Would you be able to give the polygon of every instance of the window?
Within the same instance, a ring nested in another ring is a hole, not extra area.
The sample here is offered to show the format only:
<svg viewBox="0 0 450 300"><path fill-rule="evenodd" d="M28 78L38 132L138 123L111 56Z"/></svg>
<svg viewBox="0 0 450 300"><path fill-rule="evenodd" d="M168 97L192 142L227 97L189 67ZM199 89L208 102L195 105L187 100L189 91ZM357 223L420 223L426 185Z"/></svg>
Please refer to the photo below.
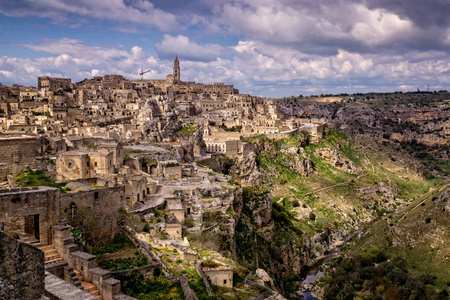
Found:
<svg viewBox="0 0 450 300"><path fill-rule="evenodd" d="M72 168L72 163L70 161L68 164L68 168Z"/></svg>
<svg viewBox="0 0 450 300"><path fill-rule="evenodd" d="M225 278L223 281L223 284L227 284L227 280Z"/></svg>
<svg viewBox="0 0 450 300"><path fill-rule="evenodd" d="M94 192L94 199L98 199L99 197L99 192Z"/></svg>

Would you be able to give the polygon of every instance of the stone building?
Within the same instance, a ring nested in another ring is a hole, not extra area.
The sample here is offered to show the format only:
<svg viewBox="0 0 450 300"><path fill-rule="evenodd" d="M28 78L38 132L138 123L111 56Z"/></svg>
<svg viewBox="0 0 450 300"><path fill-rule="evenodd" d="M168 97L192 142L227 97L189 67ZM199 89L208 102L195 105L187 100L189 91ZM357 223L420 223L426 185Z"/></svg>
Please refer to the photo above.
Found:
<svg viewBox="0 0 450 300"><path fill-rule="evenodd" d="M112 187L90 188L90 189L79 191L75 191L71 193L61 194L61 216L70 217L70 214L75 213L80 207L90 207L95 210L98 209L105 211L116 212L120 208L125 208L125 201L124 197L125 193L125 185L119 185Z"/></svg>
<svg viewBox="0 0 450 300"><path fill-rule="evenodd" d="M115 165L120 166L123 159L119 153L122 153L121 146L111 146L112 151L108 150L107 147L100 147L98 150L89 152L85 151L70 151L62 153L59 155L56 161L56 170L60 177L68 179L86 179L100 175L105 175L114 174L116 171Z"/></svg>
<svg viewBox="0 0 450 300"><path fill-rule="evenodd" d="M4 229L5 233L13 237L24 238L28 238L33 237L42 243L48 244L51 240L51 234L50 230L51 226L58 224L60 220L60 193L59 189L41 186L40 187L0 190L0 222L4 222Z"/></svg>
<svg viewBox="0 0 450 300"><path fill-rule="evenodd" d="M97 149L106 149L112 152L113 158L113 163L116 173L123 165L123 148L121 144L119 143L103 143L105 144L100 144Z"/></svg>
<svg viewBox="0 0 450 300"><path fill-rule="evenodd" d="M9 136L5 135L0 137L0 179L5 181L7 175L11 175L27 169L34 169L36 164L35 159L37 148L37 143L35 137L19 135L15 135Z"/></svg>
<svg viewBox="0 0 450 300"><path fill-rule="evenodd" d="M132 176L128 175L118 178L120 183L125 185L125 190L126 204L128 207L132 207L138 203L145 200L147 195L149 191L149 187L147 185L147 180L146 176L138 175Z"/></svg>
<svg viewBox="0 0 450 300"><path fill-rule="evenodd" d="M44 77L38 77L38 90L43 91L57 91L61 89L67 89L71 87L71 79L69 78L55 78L47 76L42 76Z"/></svg>
<svg viewBox="0 0 450 300"><path fill-rule="evenodd" d="M177 83L181 82L181 78L180 69L179 61L177 57L177 55L174 61L173 73L174 81L176 83Z"/></svg>
<svg viewBox="0 0 450 300"><path fill-rule="evenodd" d="M114 173L115 167L113 164L114 158L113 152L106 149L102 148L95 151L89 153L90 163L89 162L91 176L95 177L96 174L101 174L105 175Z"/></svg>
<svg viewBox="0 0 450 300"><path fill-rule="evenodd" d="M180 258L182 261L191 262L196 262L198 259L199 254L189 249L184 249L186 250L180 250Z"/></svg>
<svg viewBox="0 0 450 300"><path fill-rule="evenodd" d="M203 271L208 278L212 284L219 286L230 288L234 287L233 286L233 271L231 268L223 266L217 266L219 267L211 268L207 267L203 267Z"/></svg>
<svg viewBox="0 0 450 300"><path fill-rule="evenodd" d="M171 197L165 197L166 204L166 208L168 212L175 216L176 219L181 223L184 221L185 217L185 212L183 206L181 202L181 197L177 196L173 196Z"/></svg>
<svg viewBox="0 0 450 300"><path fill-rule="evenodd" d="M168 161L160 161L158 164L158 173L163 173L165 179L170 180L177 180L181 179L182 175L182 166L175 160L172 160Z"/></svg>
<svg viewBox="0 0 450 300"><path fill-rule="evenodd" d="M227 155L237 155L241 149L242 140L242 135L237 132L216 132L204 136L203 138L205 142L207 152L212 153L221 153Z"/></svg>
<svg viewBox="0 0 450 300"><path fill-rule="evenodd" d="M64 178L69 179L86 179L91 177L90 162L90 158L87 152L81 151L68 151L60 154L56 161L56 169L58 174Z"/></svg>

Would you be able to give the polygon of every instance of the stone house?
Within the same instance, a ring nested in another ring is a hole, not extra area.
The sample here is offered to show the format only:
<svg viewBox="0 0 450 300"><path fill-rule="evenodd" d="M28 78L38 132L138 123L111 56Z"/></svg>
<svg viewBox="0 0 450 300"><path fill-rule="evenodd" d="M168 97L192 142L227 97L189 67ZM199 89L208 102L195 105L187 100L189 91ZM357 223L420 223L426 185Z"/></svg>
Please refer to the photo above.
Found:
<svg viewBox="0 0 450 300"><path fill-rule="evenodd" d="M203 271L208 278L212 284L219 286L230 288L234 287L233 286L233 271L231 268L223 266L217 266L219 267L211 268L207 267L203 267Z"/></svg>
<svg viewBox="0 0 450 300"><path fill-rule="evenodd" d="M38 77L38 89L42 91L56 91L62 89L67 89L71 87L71 79L69 78L54 78L46 76L42 76L44 77Z"/></svg>
<svg viewBox="0 0 450 300"><path fill-rule="evenodd" d="M126 204L128 207L132 207L137 203L145 201L148 191L147 180L146 176L138 175L123 175L118 177L118 182L125 185L125 192Z"/></svg>
<svg viewBox="0 0 450 300"><path fill-rule="evenodd" d="M4 225L4 230L7 235L18 238L33 237L41 243L49 244L52 238L50 228L60 222L60 193L59 189L42 186L37 187L14 189L10 189L0 190L0 220Z"/></svg>
<svg viewBox="0 0 450 300"><path fill-rule="evenodd" d="M105 175L109 174L113 174L115 170L115 168L113 164L114 158L113 153L106 149L102 148L95 151L89 153L90 163L90 168L91 176L95 176L97 174L101 174Z"/></svg>
<svg viewBox="0 0 450 300"><path fill-rule="evenodd" d="M160 161L158 164L158 173L163 173L165 179L170 180L178 180L182 178L182 166L175 160L171 160L169 161Z"/></svg>
<svg viewBox="0 0 450 300"><path fill-rule="evenodd" d="M182 261L191 262L196 262L198 259L198 254L191 250L187 249L185 250L180 250L180 258Z"/></svg>
<svg viewBox="0 0 450 300"><path fill-rule="evenodd" d="M174 197L167 197L165 198L166 204L166 208L168 212L175 216L176 219L181 223L184 221L185 217L185 212L181 201L181 197L177 196L172 196Z"/></svg>
<svg viewBox="0 0 450 300"><path fill-rule="evenodd" d="M113 153L113 163L116 173L123 165L123 148L121 144L119 143L103 143L98 146L99 149L106 149Z"/></svg>
<svg viewBox="0 0 450 300"><path fill-rule="evenodd" d="M34 169L36 164L35 160L37 145L36 138L34 137L22 135L4 135L0 137L0 179L5 180L7 175L11 175L27 169Z"/></svg>
<svg viewBox="0 0 450 300"><path fill-rule="evenodd" d="M83 151L68 151L60 154L56 161L56 170L59 175L63 178L72 179L86 179L91 177L90 157L88 153Z"/></svg>
<svg viewBox="0 0 450 300"><path fill-rule="evenodd" d="M47 152L49 154L55 154L68 151L67 150L67 146L66 142L63 138L55 137L48 137L47 139L48 143Z"/></svg>

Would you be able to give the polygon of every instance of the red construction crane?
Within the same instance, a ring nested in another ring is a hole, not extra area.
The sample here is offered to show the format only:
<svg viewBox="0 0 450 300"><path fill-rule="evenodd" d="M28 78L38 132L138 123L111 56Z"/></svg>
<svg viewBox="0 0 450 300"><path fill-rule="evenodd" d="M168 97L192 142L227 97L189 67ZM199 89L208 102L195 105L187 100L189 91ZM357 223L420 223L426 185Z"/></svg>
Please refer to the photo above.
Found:
<svg viewBox="0 0 450 300"><path fill-rule="evenodd" d="M144 71L141 69L141 72L139 74L141 77L141 81L143 79L143 75L146 73L150 72L152 70L148 70Z"/></svg>

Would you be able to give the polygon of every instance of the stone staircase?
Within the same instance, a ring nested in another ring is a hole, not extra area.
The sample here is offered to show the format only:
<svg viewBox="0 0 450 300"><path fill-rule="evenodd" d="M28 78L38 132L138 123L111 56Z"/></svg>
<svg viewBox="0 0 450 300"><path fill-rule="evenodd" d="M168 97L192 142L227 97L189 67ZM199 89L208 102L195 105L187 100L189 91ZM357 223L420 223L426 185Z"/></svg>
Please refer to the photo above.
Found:
<svg viewBox="0 0 450 300"><path fill-rule="evenodd" d="M54 245L47 245L39 242L34 235L25 233L20 233L19 235L20 241L31 245L39 249L44 252L45 264L46 265L62 261L63 260L55 248Z"/></svg>
<svg viewBox="0 0 450 300"><path fill-rule="evenodd" d="M53 263L60 262L63 260L55 248L55 246L53 245L46 245L32 244L45 253L44 254L45 265L48 265Z"/></svg>
<svg viewBox="0 0 450 300"><path fill-rule="evenodd" d="M103 298L99 291L97 290L96 286L88 282L84 281L84 278L79 271L75 270L74 271L74 272L78 278L80 283L83 290L93 296L99 299L101 299Z"/></svg>
<svg viewBox="0 0 450 300"><path fill-rule="evenodd" d="M34 235L25 233L18 233L20 241L29 244L34 245L39 243L39 242Z"/></svg>

